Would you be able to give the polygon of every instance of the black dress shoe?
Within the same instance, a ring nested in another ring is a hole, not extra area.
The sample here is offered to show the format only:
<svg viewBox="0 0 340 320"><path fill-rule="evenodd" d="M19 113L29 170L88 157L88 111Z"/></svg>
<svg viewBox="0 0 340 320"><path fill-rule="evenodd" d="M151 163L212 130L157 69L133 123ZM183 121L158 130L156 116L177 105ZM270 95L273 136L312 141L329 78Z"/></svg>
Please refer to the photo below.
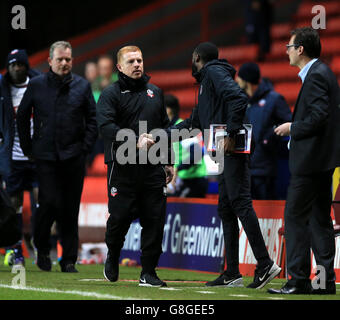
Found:
<svg viewBox="0 0 340 320"><path fill-rule="evenodd" d="M52 265L50 257L48 254L44 254L38 251L37 256L37 265L41 270L46 271L51 271Z"/></svg>
<svg viewBox="0 0 340 320"><path fill-rule="evenodd" d="M67 273L78 273L78 270L76 269L74 264L70 263L69 264L61 265L61 271Z"/></svg>
<svg viewBox="0 0 340 320"><path fill-rule="evenodd" d="M275 289L271 288L267 290L268 293L275 294L311 294L311 289L306 287L305 288L301 288L293 286L292 286L287 283L287 284L280 289Z"/></svg>

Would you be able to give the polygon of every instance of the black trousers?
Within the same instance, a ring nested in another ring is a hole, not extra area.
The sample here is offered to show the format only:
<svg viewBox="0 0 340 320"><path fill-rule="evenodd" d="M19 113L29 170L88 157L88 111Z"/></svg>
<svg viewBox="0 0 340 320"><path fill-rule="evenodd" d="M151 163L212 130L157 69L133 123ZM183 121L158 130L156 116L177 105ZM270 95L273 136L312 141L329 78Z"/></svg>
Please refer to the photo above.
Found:
<svg viewBox="0 0 340 320"><path fill-rule="evenodd" d="M272 262L265 245L256 214L253 208L250 189L249 156L244 154L233 154L224 156L224 169L223 173L219 175L219 191L218 214L222 221L226 253L227 272L233 275L239 273L239 232L238 219L240 220L248 239L250 245L260 268Z"/></svg>
<svg viewBox="0 0 340 320"><path fill-rule="evenodd" d="M311 262L311 257L310 253L312 248L317 265L321 265L325 268L327 281L335 281L334 265L335 247L333 224L330 216L332 197L331 191L332 177L334 170L303 176L292 175L289 186L284 216L285 222L285 236L287 248L287 264L288 272L291 277L289 283L294 286L304 286L310 284Z"/></svg>
<svg viewBox="0 0 340 320"><path fill-rule="evenodd" d="M111 258L115 259L119 259L121 249L124 244L125 237L132 222L138 217L142 228L141 235L141 256L140 260L144 272L148 273L153 272L157 265L160 256L162 252L162 244L165 220L166 208L166 174L163 168L159 165L130 165L132 164L121 165L115 162L108 163L108 196L109 198L108 207L110 215L107 222L107 226L105 238Z"/></svg>
<svg viewBox="0 0 340 320"><path fill-rule="evenodd" d="M275 183L276 181L276 177L268 176L251 176L251 191L252 199L263 200L274 200L277 198L276 195L276 187Z"/></svg>
<svg viewBox="0 0 340 320"><path fill-rule="evenodd" d="M58 235L63 249L61 264L76 263L78 252L78 223L79 209L85 172L85 156L81 155L64 161L56 161L36 160L39 185L39 206L36 213L33 233L34 243L39 252L48 254L51 248L50 242L51 226L56 220L57 224Z"/></svg>

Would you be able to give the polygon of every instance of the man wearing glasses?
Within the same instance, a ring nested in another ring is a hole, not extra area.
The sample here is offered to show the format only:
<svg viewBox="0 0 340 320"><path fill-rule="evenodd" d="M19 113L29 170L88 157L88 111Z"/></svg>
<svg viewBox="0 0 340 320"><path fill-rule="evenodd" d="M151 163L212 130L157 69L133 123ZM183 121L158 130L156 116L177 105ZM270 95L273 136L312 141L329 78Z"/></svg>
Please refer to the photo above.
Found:
<svg viewBox="0 0 340 320"><path fill-rule="evenodd" d="M290 65L300 67L299 77L303 83L293 112L293 121L285 123L275 129L276 134L280 136L290 136L289 146L290 150L289 161L291 177L284 216L285 224L285 236L287 247L287 264L290 280L279 290L269 289L269 293L290 294L336 294L334 266L335 246L333 224L330 214L332 197L331 193L332 177L335 168L340 165L340 131L338 127L340 120L340 92L336 77L332 71L319 59L321 51L320 39L317 31L309 27L293 30L287 49ZM310 281L311 263L310 248L312 248L318 267L324 271L325 279L320 279L318 288Z"/></svg>

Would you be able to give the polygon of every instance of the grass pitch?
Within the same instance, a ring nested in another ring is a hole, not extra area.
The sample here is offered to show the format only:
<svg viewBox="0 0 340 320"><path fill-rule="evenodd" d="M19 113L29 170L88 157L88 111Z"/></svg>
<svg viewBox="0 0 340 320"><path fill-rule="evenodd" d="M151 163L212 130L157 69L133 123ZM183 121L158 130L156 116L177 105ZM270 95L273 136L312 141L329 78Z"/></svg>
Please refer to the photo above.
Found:
<svg viewBox="0 0 340 320"><path fill-rule="evenodd" d="M217 274L179 270L157 269L158 277L167 282L168 288L147 288L138 286L138 281L141 269L137 267L130 267L120 266L120 272L119 281L112 283L105 280L103 276L103 265L76 265L80 273L73 274L61 273L59 265L53 265L51 272L41 272L31 259L26 259L25 273L26 287L13 286L13 279L20 274L11 273L12 269L3 265L3 256L0 256L0 300L194 300L198 301L213 300L327 300L340 300L339 287L337 289L338 295L297 295L293 296L273 295L267 293L267 287L279 288L285 283L285 279L274 279L264 288L259 290L247 289L246 286L252 281L252 277L243 277L245 288L217 288L205 287L204 283L217 277Z"/></svg>

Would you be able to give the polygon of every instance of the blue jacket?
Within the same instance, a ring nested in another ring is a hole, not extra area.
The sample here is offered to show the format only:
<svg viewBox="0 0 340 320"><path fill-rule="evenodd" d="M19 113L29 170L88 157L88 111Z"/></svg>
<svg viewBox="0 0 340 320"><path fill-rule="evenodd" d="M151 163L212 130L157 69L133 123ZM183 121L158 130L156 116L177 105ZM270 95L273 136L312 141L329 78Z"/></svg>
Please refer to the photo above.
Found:
<svg viewBox="0 0 340 320"><path fill-rule="evenodd" d="M58 77L52 70L31 80L18 109L17 116L17 122L21 148L26 156L31 156L36 159L56 161L54 160L65 160L83 154L90 153L98 135L96 121L96 106L89 82L80 76L70 73L63 78ZM33 109L34 134L32 139L30 133L30 118Z"/></svg>
<svg viewBox="0 0 340 320"><path fill-rule="evenodd" d="M9 176L11 169L12 155L12 151L15 132L14 121L14 116L11 93L10 84L9 74L7 72L6 75L0 78L0 176ZM30 79L39 75L40 73L35 70L31 69L27 72Z"/></svg>
<svg viewBox="0 0 340 320"><path fill-rule="evenodd" d="M279 125L286 122L290 122L292 117L291 111L284 98L279 93L275 92L273 87L269 81L264 78L260 83L254 95L249 99L249 103L246 114L249 121L253 126L253 136L255 148L251 155L250 160L251 176L276 176L276 169L278 153L280 144L284 143L281 138L274 133L274 128Z"/></svg>

